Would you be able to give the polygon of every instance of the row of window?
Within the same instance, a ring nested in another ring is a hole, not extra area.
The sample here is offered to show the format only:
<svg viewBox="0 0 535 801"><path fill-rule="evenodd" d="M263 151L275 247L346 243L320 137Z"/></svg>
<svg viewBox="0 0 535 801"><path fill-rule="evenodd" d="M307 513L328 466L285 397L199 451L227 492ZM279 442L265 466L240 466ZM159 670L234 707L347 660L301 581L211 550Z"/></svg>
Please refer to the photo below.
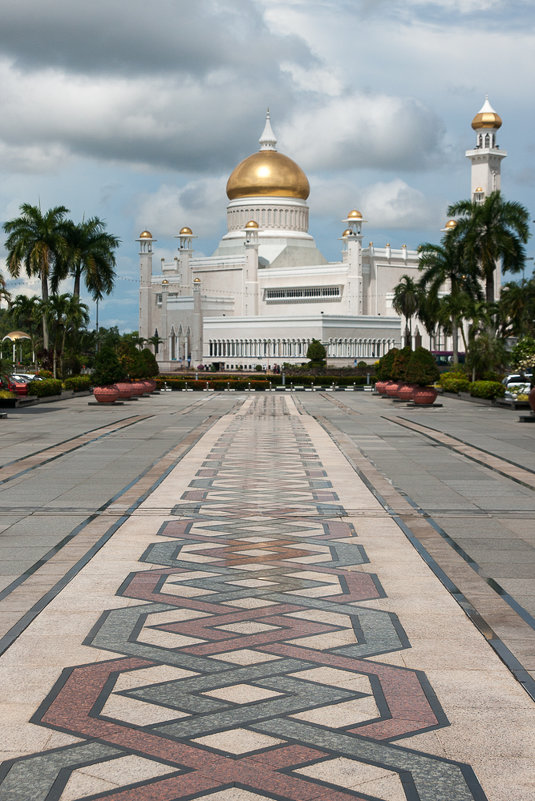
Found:
<svg viewBox="0 0 535 801"><path fill-rule="evenodd" d="M286 288L270 289L266 289L266 300L272 300L308 298L340 297L341 293L340 287L334 286L326 286L324 287Z"/></svg>

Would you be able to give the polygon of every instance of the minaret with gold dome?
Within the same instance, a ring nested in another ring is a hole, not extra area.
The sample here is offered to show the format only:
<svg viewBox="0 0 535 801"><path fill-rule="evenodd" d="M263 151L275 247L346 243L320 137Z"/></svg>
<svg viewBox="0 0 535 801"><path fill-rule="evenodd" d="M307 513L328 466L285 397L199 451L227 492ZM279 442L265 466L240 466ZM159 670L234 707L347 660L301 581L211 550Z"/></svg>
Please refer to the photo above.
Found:
<svg viewBox="0 0 535 801"><path fill-rule="evenodd" d="M491 106L487 95L482 107L472 120L472 127L476 133L476 144L473 149L466 151L466 157L471 160L471 197L475 202L480 202L494 191L501 189L501 161L508 154L500 148L496 141L496 135L502 124L501 118Z"/></svg>
<svg viewBox="0 0 535 801"><path fill-rule="evenodd" d="M277 150L277 140L272 128L269 109L266 115L265 127L259 140L260 147L258 151L241 161L232 172L228 180L226 189L229 202L227 208L227 231L213 256L227 256L243 252L246 224L251 221L257 222L259 227L259 254L261 266L291 266L326 263L325 259L316 247L313 237L308 233L309 209L306 202L310 192L309 180L297 163Z"/></svg>

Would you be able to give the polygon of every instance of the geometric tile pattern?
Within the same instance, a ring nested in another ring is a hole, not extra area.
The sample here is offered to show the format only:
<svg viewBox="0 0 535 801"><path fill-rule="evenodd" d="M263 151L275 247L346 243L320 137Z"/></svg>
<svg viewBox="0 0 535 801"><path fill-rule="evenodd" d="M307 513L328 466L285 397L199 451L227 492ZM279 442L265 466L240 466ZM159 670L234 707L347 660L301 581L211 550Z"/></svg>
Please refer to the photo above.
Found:
<svg viewBox="0 0 535 801"><path fill-rule="evenodd" d="M84 642L111 654L109 660L67 668L34 715L32 723L79 737L77 743L6 762L0 770L0 801L68 801L79 798L118 801L173 801L180 799L251 801L278 799L336 801L484 801L485 797L470 766L403 746L403 737L449 725L424 673L369 658L411 647L396 615L361 604L385 596L377 577L359 568L368 560L299 418L286 413L285 398L266 396L251 403L251 413L233 418L142 557L143 569L127 576L117 593L140 604L105 611Z"/></svg>

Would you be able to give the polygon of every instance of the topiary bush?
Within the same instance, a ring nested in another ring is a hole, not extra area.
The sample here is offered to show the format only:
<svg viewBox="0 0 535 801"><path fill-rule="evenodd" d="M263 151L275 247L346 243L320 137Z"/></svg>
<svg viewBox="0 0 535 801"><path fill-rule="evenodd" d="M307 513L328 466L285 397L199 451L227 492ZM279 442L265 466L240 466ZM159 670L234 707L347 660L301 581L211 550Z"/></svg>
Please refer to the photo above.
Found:
<svg viewBox="0 0 535 801"><path fill-rule="evenodd" d="M95 366L90 378L92 386L107 386L119 381L124 381L127 377L127 373L114 348L110 346L104 346L99 352L95 359Z"/></svg>
<svg viewBox="0 0 535 801"><path fill-rule="evenodd" d="M469 386L470 395L474 397L486 399L496 399L505 395L505 387L501 382L493 381L474 381Z"/></svg>
<svg viewBox="0 0 535 801"><path fill-rule="evenodd" d="M28 395L36 397L46 397L58 395L61 395L62 388L62 384L61 380L51 378L38 381L31 381L28 385Z"/></svg>
<svg viewBox="0 0 535 801"><path fill-rule="evenodd" d="M392 348L378 361L376 372L376 380L387 381L392 380L392 371L394 360L399 350L398 348Z"/></svg>
<svg viewBox="0 0 535 801"><path fill-rule="evenodd" d="M440 374L432 354L426 348L418 347L411 353L406 370L405 380L409 383L415 384L421 386L428 386L434 384L438 379Z"/></svg>
<svg viewBox="0 0 535 801"><path fill-rule="evenodd" d="M407 382L407 370L412 350L409 346L405 346L395 354L392 365L391 376L393 381L402 382Z"/></svg>

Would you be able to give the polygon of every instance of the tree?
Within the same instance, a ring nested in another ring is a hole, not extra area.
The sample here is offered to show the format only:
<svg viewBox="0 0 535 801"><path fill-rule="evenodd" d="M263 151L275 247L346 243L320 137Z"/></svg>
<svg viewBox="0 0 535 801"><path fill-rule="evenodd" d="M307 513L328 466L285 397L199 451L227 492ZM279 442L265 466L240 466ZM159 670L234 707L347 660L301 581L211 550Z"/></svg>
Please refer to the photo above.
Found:
<svg viewBox="0 0 535 801"><path fill-rule="evenodd" d="M393 308L397 313L405 318L405 328L409 340L406 344L412 344L412 318L418 309L419 301L419 292L417 283L414 279L407 275L403 275L400 281L394 288L394 295L392 303Z"/></svg>
<svg viewBox="0 0 535 801"><path fill-rule="evenodd" d="M310 368L324 368L326 361L326 349L318 339L312 339L307 349L306 358L310 360Z"/></svg>
<svg viewBox="0 0 535 801"><path fill-rule="evenodd" d="M59 358L60 374L63 374L63 355L65 351L65 346L67 335L72 340L76 339L80 328L87 325L89 321L88 306L80 301L78 297L67 293L60 295L52 295L44 306L44 310L49 322L51 333L53 356L53 367L54 377L56 377L56 366Z"/></svg>
<svg viewBox="0 0 535 801"><path fill-rule="evenodd" d="M498 316L500 324L500 331L503 336L511 336L522 337L535 334L535 278L528 280L523 279L520 283L510 282L503 286L498 305Z"/></svg>
<svg viewBox="0 0 535 801"><path fill-rule="evenodd" d="M487 302L492 303L495 298L494 276L497 265L501 262L502 270L517 273L524 269L526 256L524 247L529 237L529 217L527 209L519 203L504 200L499 191L494 191L481 202L466 200L457 202L449 207L448 215L458 216L457 225L450 235L461 242L466 262L478 271L485 284L485 295Z"/></svg>
<svg viewBox="0 0 535 801"><path fill-rule="evenodd" d="M455 238L454 230L446 232L440 245L425 243L419 246L419 269L423 273L419 283L425 297L431 297L437 301L434 308L435 321L452 335L453 364L458 364L458 337L460 328L464 340L463 317L470 297L478 298L481 294L476 271L472 269L465 256L464 248L461 240ZM448 294L443 294L449 290Z"/></svg>
<svg viewBox="0 0 535 801"><path fill-rule="evenodd" d="M62 272L55 273L54 278L53 289L57 290L58 282L62 277L66 277L66 267L69 274L74 278L73 295L79 297L82 276L87 290L94 300L101 300L105 294L110 294L114 288L115 270L116 264L114 250L120 245L120 239L105 231L105 223L97 217L93 217L86 221L76 224L69 220L64 224L64 233L67 245L66 257Z"/></svg>
<svg viewBox="0 0 535 801"><path fill-rule="evenodd" d="M43 213L39 207L25 203L20 206L21 216L5 223L3 227L8 236L6 241L8 270L11 276L18 278L23 265L29 277L38 276L41 281L41 299L46 305L49 295L49 279L56 266L60 268L66 256L66 242L64 234L65 215L69 212L65 206L57 206ZM49 349L49 339L46 315L43 312L42 319L44 348Z"/></svg>
<svg viewBox="0 0 535 801"><path fill-rule="evenodd" d="M5 300L9 304L11 299L11 295L7 288L4 276L0 272L0 301Z"/></svg>
<svg viewBox="0 0 535 801"><path fill-rule="evenodd" d="M13 301L10 310L11 316L16 326L23 329L30 336L31 340L32 351L35 352L38 329L41 317L40 300L35 296L30 297L23 295L17 295Z"/></svg>

